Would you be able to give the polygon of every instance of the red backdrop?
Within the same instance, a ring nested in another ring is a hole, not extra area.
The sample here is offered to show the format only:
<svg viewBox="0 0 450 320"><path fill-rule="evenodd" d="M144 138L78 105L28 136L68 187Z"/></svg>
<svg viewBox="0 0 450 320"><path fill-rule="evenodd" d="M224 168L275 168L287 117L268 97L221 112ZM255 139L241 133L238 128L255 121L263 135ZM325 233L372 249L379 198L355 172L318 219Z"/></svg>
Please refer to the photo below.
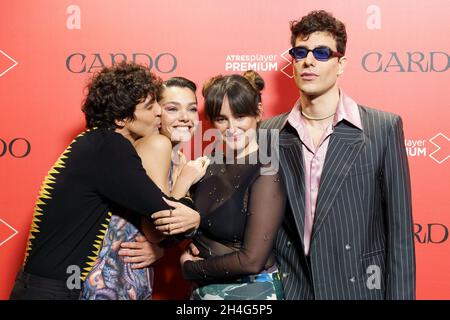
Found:
<svg viewBox="0 0 450 320"><path fill-rule="evenodd" d="M449 89L450 43L446 38L450 32L448 17L450 0L349 0L343 1L321 0L290 0L280 1L256 0L198 1L166 0L141 1L119 0L28 1L20 0L2 0L0 7L0 298L7 299L17 271L21 264L35 199L42 179L59 154L84 125L80 107L86 82L90 75L102 66L111 64L111 54L117 61L126 58L149 64L154 72L164 78L180 75L193 79L199 86L209 77L221 73L234 73L249 67L261 72L267 83L263 96L265 118L289 110L298 96L286 54L290 39L289 23L314 9L326 9L345 22L349 36L347 51L350 63L341 81L341 87L359 103L400 114L403 118L412 178L414 219L416 231L417 275L417 294L419 299L450 299L450 224L448 195L450 145L448 127L450 94ZM156 267L155 299L186 298L187 285L180 276L178 262L179 250L172 250Z"/></svg>

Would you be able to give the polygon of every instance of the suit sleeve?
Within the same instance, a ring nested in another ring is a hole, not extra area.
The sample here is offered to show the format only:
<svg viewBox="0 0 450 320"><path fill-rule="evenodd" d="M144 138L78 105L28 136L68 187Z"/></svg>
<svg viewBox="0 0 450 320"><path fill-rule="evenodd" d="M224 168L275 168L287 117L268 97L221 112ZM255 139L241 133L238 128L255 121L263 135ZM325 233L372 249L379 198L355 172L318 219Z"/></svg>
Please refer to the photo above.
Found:
<svg viewBox="0 0 450 320"><path fill-rule="evenodd" d="M383 194L385 214L387 221L388 241L386 291L386 299L402 300L405 299L415 299L415 254L413 232L413 226L411 192L409 169L406 151L404 143L404 136L402 122L401 118L397 116L394 120L388 138L383 167Z"/></svg>

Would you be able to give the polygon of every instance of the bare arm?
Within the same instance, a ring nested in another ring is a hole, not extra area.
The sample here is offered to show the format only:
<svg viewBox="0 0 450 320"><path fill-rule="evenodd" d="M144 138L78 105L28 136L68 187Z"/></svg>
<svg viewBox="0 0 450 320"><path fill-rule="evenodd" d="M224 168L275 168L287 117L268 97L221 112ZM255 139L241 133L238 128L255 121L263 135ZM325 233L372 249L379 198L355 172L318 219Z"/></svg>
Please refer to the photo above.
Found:
<svg viewBox="0 0 450 320"><path fill-rule="evenodd" d="M169 190L169 182L168 180L170 167L172 147L170 140L166 137L158 134L138 140L135 145L136 150L140 157L147 174L165 194L170 195Z"/></svg>
<svg viewBox="0 0 450 320"><path fill-rule="evenodd" d="M141 158L144 168L149 176L164 193L178 199L184 197L193 183L197 182L204 175L209 164L209 159L206 157L201 157L194 161L189 161L182 169L177 179L172 193L169 192L169 174L172 150L172 145L169 139L162 135L155 135L138 140L135 146L138 153ZM172 211L177 224L172 231L167 232L163 229L158 231L152 223L144 218L143 226L144 232L147 238L150 242L160 242L165 236L159 231L163 231L166 234L174 234L197 228L199 224L199 214L194 214L190 211L186 212L180 211L180 217L176 216L178 211Z"/></svg>
<svg viewBox="0 0 450 320"><path fill-rule="evenodd" d="M174 198L178 199L185 196L188 192L191 186L196 183L204 176L209 165L210 161L208 157L204 156L188 162L182 167L178 176L174 181L175 181L171 194Z"/></svg>
<svg viewBox="0 0 450 320"><path fill-rule="evenodd" d="M135 145L136 150L140 157L147 174L165 194L169 194L169 183L168 179L170 167L170 160L172 149L171 141L166 137L162 135L154 135L152 136L143 138L137 141ZM154 224L147 219L143 217L142 222L143 231L147 240L153 243L157 243L164 239L164 235L155 228Z"/></svg>

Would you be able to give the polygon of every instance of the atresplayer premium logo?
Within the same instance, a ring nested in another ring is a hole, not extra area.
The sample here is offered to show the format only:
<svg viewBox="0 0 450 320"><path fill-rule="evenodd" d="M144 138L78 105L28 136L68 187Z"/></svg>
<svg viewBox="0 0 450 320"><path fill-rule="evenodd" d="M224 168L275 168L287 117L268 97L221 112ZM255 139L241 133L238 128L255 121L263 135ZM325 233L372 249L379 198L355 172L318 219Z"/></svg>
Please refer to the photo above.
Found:
<svg viewBox="0 0 450 320"><path fill-rule="evenodd" d="M27 139L23 138L16 138L9 140L1 139L0 137L0 158L4 156L11 156L15 158L23 158L29 155L31 151L31 145L29 141Z"/></svg>
<svg viewBox="0 0 450 320"><path fill-rule="evenodd" d="M271 54L267 55L259 54L227 54L225 61L225 71L244 72L242 71L253 70L258 72L265 71L274 71L278 70L278 62L276 61L277 55Z"/></svg>
<svg viewBox="0 0 450 320"><path fill-rule="evenodd" d="M225 62L224 69L226 71L239 72L239 73L251 70L258 72L262 72L279 71L286 75L287 77L292 78L293 76L292 71L289 71L289 67L292 65L291 59L288 53L289 47L280 54L243 54L239 53L227 54L225 58Z"/></svg>
<svg viewBox="0 0 450 320"><path fill-rule="evenodd" d="M438 51L425 52L415 51L409 52L369 52L363 55L361 62L363 69L367 72L375 73L382 72L398 72L402 73L407 72L446 72L450 67L450 56L446 52Z"/></svg>
<svg viewBox="0 0 450 320"><path fill-rule="evenodd" d="M423 139L405 139L405 145L408 157L424 157L428 156L438 164L443 164L450 156L450 139L443 133L439 132L431 138L427 140Z"/></svg>
<svg viewBox="0 0 450 320"><path fill-rule="evenodd" d="M76 52L69 55L66 59L66 67L69 72L74 73L91 73L103 68L108 65L112 65L115 63L122 61L127 61L142 64L148 66L150 70L155 69L160 73L170 73L176 70L178 63L176 56L171 53L161 53L153 56L146 53L132 53L128 54L122 53L98 53L88 54Z"/></svg>

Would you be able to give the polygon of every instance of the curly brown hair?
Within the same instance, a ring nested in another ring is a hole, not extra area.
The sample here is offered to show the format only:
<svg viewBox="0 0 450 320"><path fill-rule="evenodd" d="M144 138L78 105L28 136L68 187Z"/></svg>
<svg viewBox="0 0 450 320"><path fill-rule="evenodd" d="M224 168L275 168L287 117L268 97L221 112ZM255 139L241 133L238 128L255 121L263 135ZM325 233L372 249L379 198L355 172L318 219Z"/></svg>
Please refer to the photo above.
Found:
<svg viewBox="0 0 450 320"><path fill-rule="evenodd" d="M307 15L301 18L301 20L293 21L290 23L291 35L291 44L294 48L297 37L301 36L305 41L311 33L318 32L327 32L332 35L336 42L336 47L338 52L344 54L346 49L347 35L345 25L341 21L337 19L330 13L323 10L312 11Z"/></svg>
<svg viewBox="0 0 450 320"><path fill-rule="evenodd" d="M153 100L158 96L161 89L162 81L159 77L155 76L147 67L133 63L121 62L110 67L106 67L94 75L87 87L88 92L82 107L82 110L85 115L86 123L86 128L102 127L100 128L116 129L117 127L115 120L134 120L134 114L136 105L144 101L149 95Z"/></svg>

